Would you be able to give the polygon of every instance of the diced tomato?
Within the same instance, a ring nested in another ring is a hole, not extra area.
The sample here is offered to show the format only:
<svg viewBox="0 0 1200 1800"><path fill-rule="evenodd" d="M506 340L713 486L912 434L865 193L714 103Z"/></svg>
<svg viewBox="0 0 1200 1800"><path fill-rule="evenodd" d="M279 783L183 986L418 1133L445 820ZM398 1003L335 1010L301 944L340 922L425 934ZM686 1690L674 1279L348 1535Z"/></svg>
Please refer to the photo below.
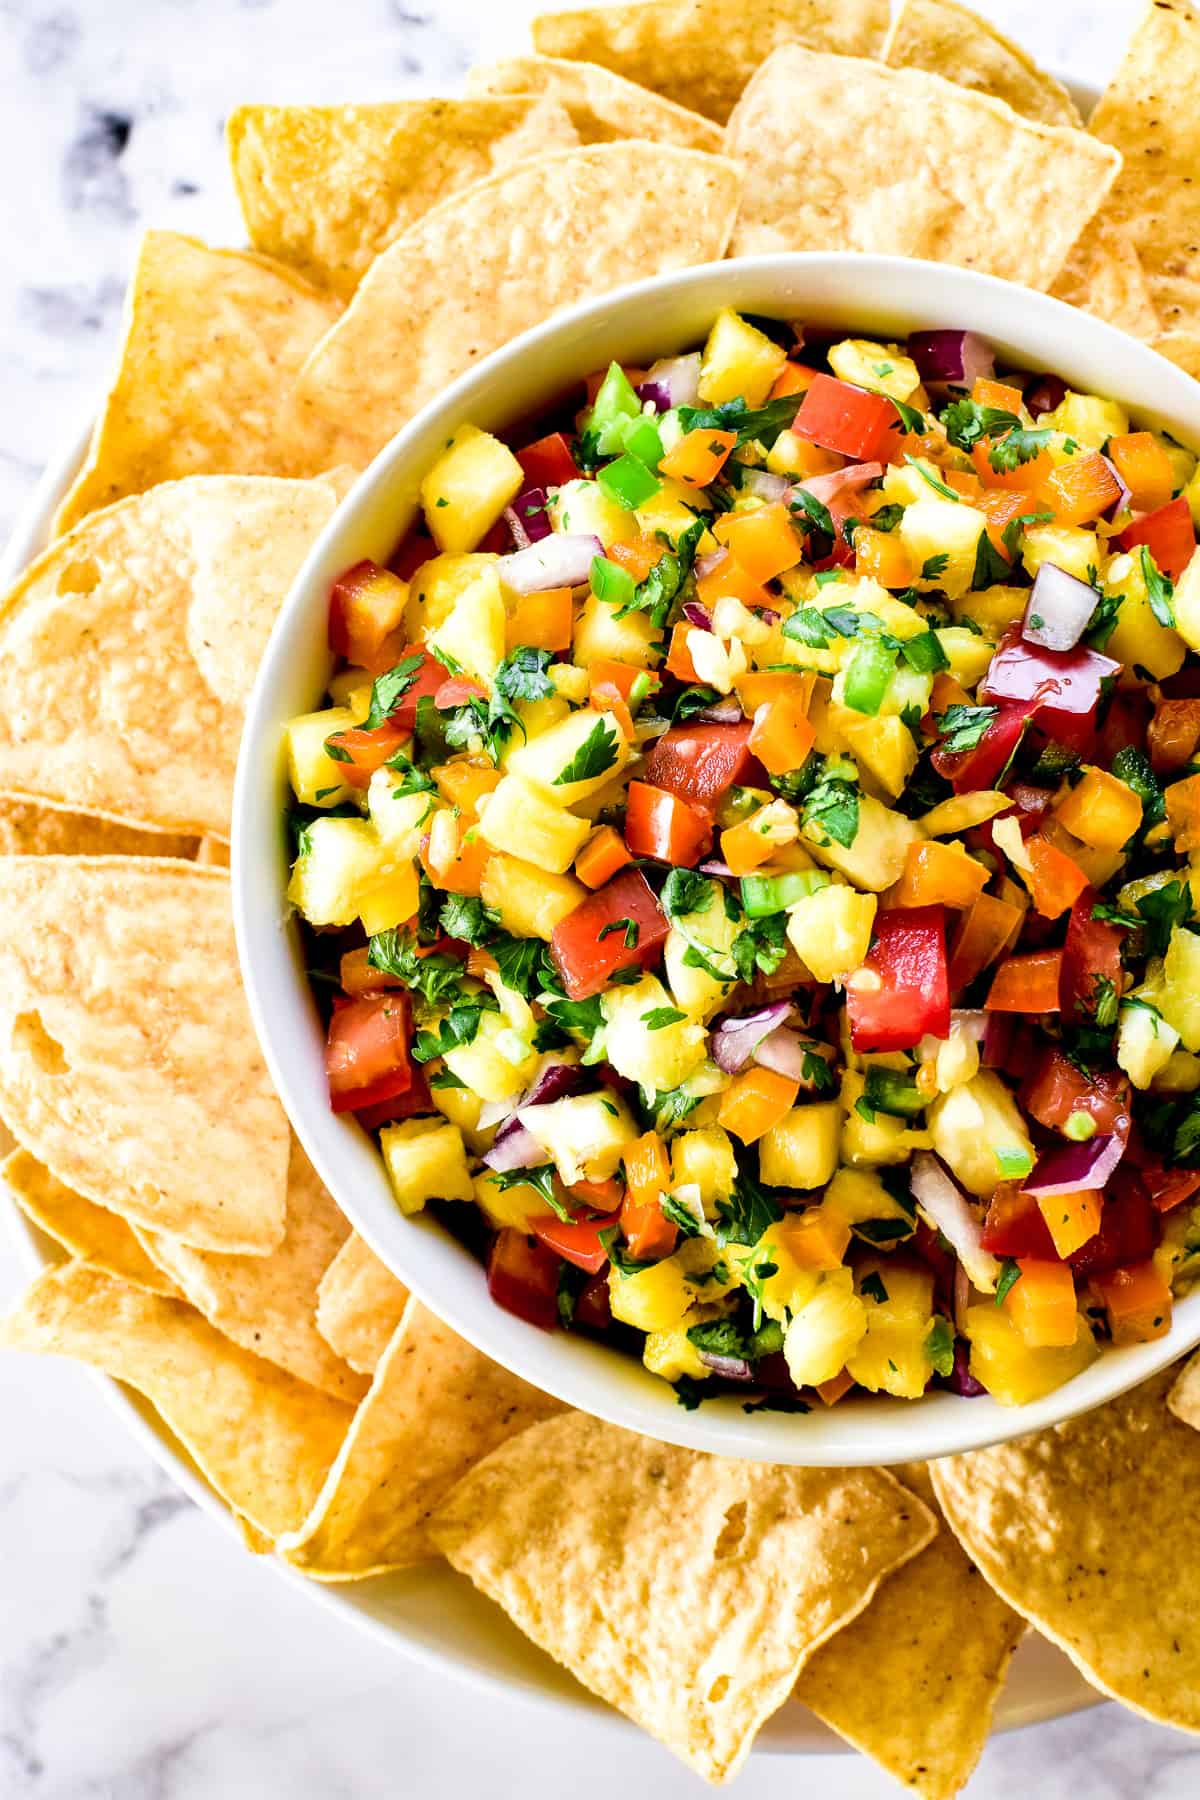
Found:
<svg viewBox="0 0 1200 1800"><path fill-rule="evenodd" d="M408 997L404 993L387 992L348 999L335 997L326 1050L326 1067L333 1111L340 1112L371 1106L406 1092L413 1082L409 1054L410 1026Z"/></svg>
<svg viewBox="0 0 1200 1800"><path fill-rule="evenodd" d="M365 993L404 986L398 979L383 970L374 968L368 961L369 947L363 946L343 954L340 963L340 980L343 991L352 998Z"/></svg>
<svg viewBox="0 0 1200 1800"><path fill-rule="evenodd" d="M1174 774L1183 768L1195 757L1200 741L1200 698L1163 699L1157 707L1146 731L1146 741L1154 771L1159 774Z"/></svg>
<svg viewBox="0 0 1200 1800"><path fill-rule="evenodd" d="M1000 1184L992 1196L982 1232L982 1247L993 1255L1001 1257L1032 1257L1051 1260L1056 1257L1055 1247L1035 1197L1023 1192L1016 1181Z"/></svg>
<svg viewBox="0 0 1200 1800"><path fill-rule="evenodd" d="M487 699L487 690L483 685L469 677L459 676L452 676L442 680L438 687L434 696L435 707L440 711L452 710L467 704L474 699Z"/></svg>
<svg viewBox="0 0 1200 1800"><path fill-rule="evenodd" d="M562 433L552 433L514 453L525 474L528 485L543 488L558 487L578 478L581 473L574 461L567 439Z"/></svg>
<svg viewBox="0 0 1200 1800"><path fill-rule="evenodd" d="M872 946L862 971L847 982L846 994L853 1046L857 1052L911 1049L926 1033L941 1038L950 1035L950 1008L945 936L945 912L941 905L883 912L876 917Z"/></svg>
<svg viewBox="0 0 1200 1800"><path fill-rule="evenodd" d="M1116 1069L1108 1068L1085 1074L1057 1046L1043 1045L1020 1090L1020 1104L1031 1118L1048 1129L1063 1132L1071 1115L1083 1113L1094 1120L1097 1133L1127 1136L1129 1131L1131 1086L1128 1077Z"/></svg>
<svg viewBox="0 0 1200 1800"><path fill-rule="evenodd" d="M643 782L631 781L626 795L625 842L632 856L649 858L676 866L693 867L712 848L713 832L710 815L691 806L676 794Z"/></svg>
<svg viewBox="0 0 1200 1800"><path fill-rule="evenodd" d="M334 582L331 590L328 629L329 646L334 653L361 667L371 667L386 640L402 623L408 595L407 585L393 572L369 560L363 560L349 569Z"/></svg>
<svg viewBox="0 0 1200 1800"><path fill-rule="evenodd" d="M405 537L389 559L389 568L403 580L410 581L422 566L438 554L437 547L431 536L420 528L412 531Z"/></svg>
<svg viewBox="0 0 1200 1800"><path fill-rule="evenodd" d="M1138 518L1121 532L1116 541L1123 550L1134 550L1143 545L1148 548L1157 568L1175 582L1181 577L1195 549L1196 541L1195 532L1188 501L1181 495L1163 506Z"/></svg>
<svg viewBox="0 0 1200 1800"><path fill-rule="evenodd" d="M1033 697L1023 703L998 706L997 717L990 722L973 750L958 752L934 749L931 760L938 772L951 781L956 793L979 791L997 786L1012 760L1026 730L1042 706L1045 689L1040 689Z"/></svg>
<svg viewBox="0 0 1200 1800"><path fill-rule="evenodd" d="M424 1072L420 1065L414 1065L412 1084L407 1091L369 1106L356 1106L354 1110L357 1120L365 1129L372 1130L414 1116L434 1113L435 1109Z"/></svg>
<svg viewBox="0 0 1200 1800"><path fill-rule="evenodd" d="M1119 673L1122 664L1082 644L1067 652L1052 651L1023 640L1018 624L1004 634L979 689L981 700L1030 703L1040 692L1042 697L1038 713L1038 726L1060 742L1078 748L1091 736L1104 683Z"/></svg>
<svg viewBox="0 0 1200 1800"><path fill-rule="evenodd" d="M753 725L749 720L736 724L703 724L674 727L658 739L646 760L645 780L656 787L670 791L694 808L711 813L732 785L755 785L761 769L749 746Z"/></svg>
<svg viewBox="0 0 1200 1800"><path fill-rule="evenodd" d="M1060 980L1060 1010L1065 1021L1076 1023L1095 1022L1097 1009L1107 997L1119 998L1122 984L1121 948L1123 933L1119 927L1093 916L1093 910L1101 895L1090 886L1081 894L1072 907L1065 940Z"/></svg>
<svg viewBox="0 0 1200 1800"><path fill-rule="evenodd" d="M1077 1276L1086 1278L1148 1259L1157 1247L1162 1234L1162 1216L1152 1205L1145 1186L1136 1171L1123 1162L1114 1173L1106 1191L1099 1232L1068 1259Z"/></svg>
<svg viewBox="0 0 1200 1800"><path fill-rule="evenodd" d="M538 1239L558 1256L590 1274L597 1274L609 1259L608 1250L600 1240L599 1233L616 1225L619 1215L615 1213L590 1220L567 1222L551 1213L530 1218L527 1227Z"/></svg>
<svg viewBox="0 0 1200 1800"><path fill-rule="evenodd" d="M1062 952L1044 950L1009 957L999 965L985 1003L988 1012L1044 1013L1057 1012Z"/></svg>
<svg viewBox="0 0 1200 1800"><path fill-rule="evenodd" d="M487 1280L491 1299L506 1310L543 1330L555 1330L559 1321L557 1299L559 1257L535 1236L515 1228L504 1228L497 1235L490 1248L487 1266Z"/></svg>
<svg viewBox="0 0 1200 1800"><path fill-rule="evenodd" d="M388 720L411 732L414 726L418 702L422 698L433 698L446 679L445 667L419 644L408 644L403 646L388 667L415 656L421 659L412 683L400 697L388 716Z"/></svg>
<svg viewBox="0 0 1200 1800"><path fill-rule="evenodd" d="M361 727L351 727L331 735L327 741L327 751L337 763L341 779L349 786L362 789L368 787L372 774L408 742L411 732L393 718L389 718L371 731Z"/></svg>
<svg viewBox="0 0 1200 1800"><path fill-rule="evenodd" d="M649 966L657 959L670 928L654 894L638 869L626 870L589 897L555 927L551 940L551 954L570 997L578 1001L600 992L618 969ZM606 927L627 919L637 931L610 931L602 936ZM632 944L625 941L630 935L636 936Z"/></svg>
<svg viewBox="0 0 1200 1800"><path fill-rule="evenodd" d="M894 405L886 397L852 386L824 373L816 373L808 388L791 428L795 435L858 461L878 460L885 457L899 427L899 416Z"/></svg>

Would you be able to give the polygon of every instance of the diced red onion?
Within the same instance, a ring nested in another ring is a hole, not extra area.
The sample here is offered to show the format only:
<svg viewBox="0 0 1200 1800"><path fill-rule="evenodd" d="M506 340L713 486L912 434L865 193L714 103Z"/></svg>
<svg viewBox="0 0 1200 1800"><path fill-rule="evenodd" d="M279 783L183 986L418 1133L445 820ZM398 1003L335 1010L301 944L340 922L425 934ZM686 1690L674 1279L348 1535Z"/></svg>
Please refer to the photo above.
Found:
<svg viewBox="0 0 1200 1800"><path fill-rule="evenodd" d="M711 615L706 607L698 601L690 600L685 602L682 609L683 615L689 624L696 628L709 632L713 629Z"/></svg>
<svg viewBox="0 0 1200 1800"><path fill-rule="evenodd" d="M753 1053L755 1062L766 1068L806 1087L812 1083L804 1079L805 1057L812 1054L796 1031L780 1026L761 1042Z"/></svg>
<svg viewBox="0 0 1200 1800"><path fill-rule="evenodd" d="M751 1382L754 1378L754 1373L750 1363L745 1359L699 1350L699 1360L715 1374L727 1380L737 1382Z"/></svg>
<svg viewBox="0 0 1200 1800"><path fill-rule="evenodd" d="M645 379L636 389L639 399L651 402L659 413L681 406L694 406L699 398L698 392L702 354L696 352L686 355L657 361L647 372Z"/></svg>
<svg viewBox="0 0 1200 1800"><path fill-rule="evenodd" d="M586 1073L577 1065L549 1059L539 1071L533 1083L520 1103L521 1108L533 1105L546 1104L579 1091L587 1081Z"/></svg>
<svg viewBox="0 0 1200 1800"><path fill-rule="evenodd" d="M1055 651L1068 651L1075 647L1088 625L1097 603L1097 594L1091 586L1053 563L1046 562L1039 567L1028 600L1022 624L1022 636L1027 641Z"/></svg>
<svg viewBox="0 0 1200 1800"><path fill-rule="evenodd" d="M526 1127L515 1117L498 1131L492 1145L481 1159L488 1167L498 1172L506 1172L540 1165L546 1161L546 1153Z"/></svg>
<svg viewBox="0 0 1200 1800"><path fill-rule="evenodd" d="M946 1386L949 1391L961 1397L971 1398L983 1396L988 1391L969 1371L969 1345L964 1339L958 1338L954 1347L954 1364L952 1373L946 1380Z"/></svg>
<svg viewBox="0 0 1200 1800"><path fill-rule="evenodd" d="M603 546L599 538L591 534L568 534L552 532L549 536L499 560L497 567L501 581L514 593L527 594L565 587L576 587L587 583L594 558L603 554Z"/></svg>
<svg viewBox="0 0 1200 1800"><path fill-rule="evenodd" d="M726 863L718 859L709 859L699 865L699 872L714 877L729 879L736 879L732 870Z"/></svg>
<svg viewBox="0 0 1200 1800"><path fill-rule="evenodd" d="M504 509L504 517L519 547L524 548L551 535L553 529L548 510L548 495L543 487L529 487L522 491L512 505Z"/></svg>
<svg viewBox="0 0 1200 1800"><path fill-rule="evenodd" d="M845 491L857 491L882 478L885 469L880 462L863 462L810 478L794 485L793 491L804 490L826 506L834 497Z"/></svg>
<svg viewBox="0 0 1200 1800"><path fill-rule="evenodd" d="M951 1013L952 1031L956 1026L961 1035L980 1044L984 1042L990 1015L981 1010L953 1009Z"/></svg>
<svg viewBox="0 0 1200 1800"><path fill-rule="evenodd" d="M999 1262L982 1246L982 1223L957 1185L934 1155L922 1150L914 1158L910 1171L910 1190L928 1224L942 1233L954 1249L974 1286L986 1292L994 1292L1000 1271Z"/></svg>
<svg viewBox="0 0 1200 1800"><path fill-rule="evenodd" d="M1055 411L1064 399L1067 391L1066 383L1056 374L1047 373L1036 377L1024 392L1024 399L1027 410L1035 418L1046 412Z"/></svg>
<svg viewBox="0 0 1200 1800"><path fill-rule="evenodd" d="M1117 468L1110 458L1102 455L1102 460L1118 484L1120 492L1115 500L1106 508L1101 516L1110 521L1122 512L1132 506L1132 492Z"/></svg>
<svg viewBox="0 0 1200 1800"><path fill-rule="evenodd" d="M737 1073L746 1065L764 1039L784 1024L792 1016L791 1002L779 1001L748 1015L724 1020L711 1034L712 1058L725 1073Z"/></svg>
<svg viewBox="0 0 1200 1800"><path fill-rule="evenodd" d="M969 388L978 377L991 378L995 372L994 354L985 339L970 330L943 329L909 334L907 342L908 350L924 382L934 385L952 384Z"/></svg>
<svg viewBox="0 0 1200 1800"><path fill-rule="evenodd" d="M697 578L703 578L724 561L728 555L727 549L721 548L715 551L707 553L697 559L694 565L694 572Z"/></svg>
<svg viewBox="0 0 1200 1800"><path fill-rule="evenodd" d="M1050 1197L1103 1188L1120 1162L1126 1148L1126 1138L1116 1132L1096 1136L1083 1143L1068 1143L1053 1149L1040 1159L1031 1177L1022 1184L1023 1190L1035 1197Z"/></svg>
<svg viewBox="0 0 1200 1800"><path fill-rule="evenodd" d="M698 715L699 719L707 723L735 724L741 721L744 715L740 704L735 697L728 697L709 707L703 709Z"/></svg>
<svg viewBox="0 0 1200 1800"><path fill-rule="evenodd" d="M787 477L756 468L746 467L741 472L741 490L767 502L773 502L782 499L791 485Z"/></svg>

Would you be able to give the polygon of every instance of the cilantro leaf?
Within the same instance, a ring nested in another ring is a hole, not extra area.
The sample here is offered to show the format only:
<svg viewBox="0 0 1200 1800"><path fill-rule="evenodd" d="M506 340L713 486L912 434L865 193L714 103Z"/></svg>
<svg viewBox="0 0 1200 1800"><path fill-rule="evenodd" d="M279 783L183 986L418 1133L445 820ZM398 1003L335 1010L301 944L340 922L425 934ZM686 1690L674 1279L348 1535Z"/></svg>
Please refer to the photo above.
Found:
<svg viewBox="0 0 1200 1800"><path fill-rule="evenodd" d="M486 942L496 922L496 916L487 909L480 898L451 892L447 896L439 915L440 926L447 936L478 946Z"/></svg>
<svg viewBox="0 0 1200 1800"><path fill-rule="evenodd" d="M543 961L546 946L540 939L515 937L505 933L492 939L488 947L497 964L503 984L528 999L538 993L544 980Z"/></svg>
<svg viewBox="0 0 1200 1800"><path fill-rule="evenodd" d="M1186 881L1172 880L1142 896L1135 904L1146 931L1146 955L1151 956L1165 956L1172 930L1176 927L1188 924L1194 914L1190 887Z"/></svg>
<svg viewBox="0 0 1200 1800"><path fill-rule="evenodd" d="M732 955L739 979L745 982L752 981L756 972L771 974L780 966L787 952L786 933L787 914L779 913L751 921L733 940Z"/></svg>
<svg viewBox="0 0 1200 1800"><path fill-rule="evenodd" d="M1015 1258L1007 1257L1002 1260L1000 1274L998 1278L995 1293L995 1302L997 1306L1001 1305L1007 1294L1021 1277L1021 1270Z"/></svg>
<svg viewBox="0 0 1200 1800"><path fill-rule="evenodd" d="M675 1008L667 1007L653 1008L640 1015L641 1022L645 1024L650 1032L656 1032L687 1019L687 1014Z"/></svg>
<svg viewBox="0 0 1200 1800"><path fill-rule="evenodd" d="M553 779L553 785L564 785L594 779L616 765L618 759L616 730L605 722L604 717L598 717L596 723L565 766Z"/></svg>
<svg viewBox="0 0 1200 1800"><path fill-rule="evenodd" d="M715 897L716 887L713 881L693 870L676 867L670 871L660 893L660 903L668 918L674 923L681 915L708 911Z"/></svg>
<svg viewBox="0 0 1200 1800"><path fill-rule="evenodd" d="M948 707L938 718L940 747L950 753L960 753L976 749L989 728L998 716L999 707L987 705L972 706L956 704Z"/></svg>
<svg viewBox="0 0 1200 1800"><path fill-rule="evenodd" d="M817 608L805 606L799 608L786 619L781 629L784 637L802 644L809 648L822 649L828 648L829 640L824 614Z"/></svg>
<svg viewBox="0 0 1200 1800"><path fill-rule="evenodd" d="M953 1329L949 1321L941 1315L935 1315L924 1345L925 1351L936 1373L944 1378L953 1374L955 1337Z"/></svg>
<svg viewBox="0 0 1200 1800"><path fill-rule="evenodd" d="M667 1192L661 1195L659 1204L664 1217L670 1223L674 1224L682 1237L689 1238L701 1235L701 1229L697 1216L673 1193Z"/></svg>
<svg viewBox="0 0 1200 1800"><path fill-rule="evenodd" d="M1121 594L1101 594L1084 633L1084 640L1090 646L1100 651L1104 651L1118 623L1120 612L1125 596Z"/></svg>
<svg viewBox="0 0 1200 1800"><path fill-rule="evenodd" d="M893 395L888 395L898 414L904 432L908 434L921 434L926 431L927 423L925 416L920 410L898 400Z"/></svg>
<svg viewBox="0 0 1200 1800"><path fill-rule="evenodd" d="M879 1304L886 1304L889 1298L887 1289L881 1276L876 1272L872 1272L862 1278L860 1285L860 1293L874 1300Z"/></svg>
<svg viewBox="0 0 1200 1800"><path fill-rule="evenodd" d="M508 701L535 701L550 697L556 690L547 672L551 659L551 653L544 649L519 645L497 668L493 681L494 688Z"/></svg>
<svg viewBox="0 0 1200 1800"><path fill-rule="evenodd" d="M853 783L840 777L823 777L811 790L803 802L803 823L806 831L814 829L822 835L816 841L834 841L846 849L852 846L859 831L859 793Z"/></svg>
<svg viewBox="0 0 1200 1800"><path fill-rule="evenodd" d="M426 1029L418 1030L414 1035L411 1051L414 1061L425 1063L458 1047L471 1043L476 1035L485 1009L481 1001L469 1002L454 1005L436 1032Z"/></svg>
<svg viewBox="0 0 1200 1800"><path fill-rule="evenodd" d="M1010 562L995 549L988 531L984 529L980 533L977 545L971 589L975 591L995 585L1007 583L1013 572Z"/></svg>
<svg viewBox="0 0 1200 1800"><path fill-rule="evenodd" d="M734 1320L729 1317L709 1321L690 1327L687 1332L687 1339L700 1351L713 1355L747 1361L751 1358L751 1348L749 1340Z"/></svg>
<svg viewBox="0 0 1200 1800"><path fill-rule="evenodd" d="M432 1007L452 1001L461 995L464 966L460 959L443 951L419 956L416 935L401 928L391 928L370 937L368 948L368 966L391 975L419 994L426 1004Z"/></svg>
<svg viewBox="0 0 1200 1800"><path fill-rule="evenodd" d="M904 461L912 467L931 489L942 497L957 503L962 499L959 494L933 474L931 470L925 467L920 458L906 452Z"/></svg>
<svg viewBox="0 0 1200 1800"><path fill-rule="evenodd" d="M736 433L736 448L750 441L760 442L767 448L771 447L781 432L791 426L803 398L801 394L792 394L767 402L762 408L750 409L741 396L708 409L697 409L684 406L679 408L679 419L685 433L695 429L732 431Z"/></svg>
<svg viewBox="0 0 1200 1800"><path fill-rule="evenodd" d="M603 941L607 936L619 933L623 935L625 947L630 948L636 946L638 939L640 928L637 922L628 917L623 917L604 926L598 934L598 941Z"/></svg>
<svg viewBox="0 0 1200 1800"><path fill-rule="evenodd" d="M423 655L418 653L404 658L391 669L376 678L372 686L369 712L362 728L374 730L383 724L407 692L412 688L424 663Z"/></svg>
<svg viewBox="0 0 1200 1800"><path fill-rule="evenodd" d="M1174 583L1158 570L1148 546L1142 545L1140 551L1140 562L1150 607L1154 617L1159 624L1167 628L1175 628L1175 617L1173 604L1174 594Z"/></svg>
<svg viewBox="0 0 1200 1800"><path fill-rule="evenodd" d="M812 527L831 539L836 536L836 529L831 515L828 509L816 496L803 487L796 487L793 491L793 496L789 503L789 510L795 513L802 513Z"/></svg>
<svg viewBox="0 0 1200 1800"><path fill-rule="evenodd" d="M718 1246L722 1248L730 1244L755 1246L769 1228L783 1217L783 1210L767 1192L747 1173L740 1171L735 1181L729 1198L717 1201L718 1221L715 1234Z"/></svg>
<svg viewBox="0 0 1200 1800"><path fill-rule="evenodd" d="M1130 787L1143 801L1142 833L1146 832L1165 818L1166 812L1162 788L1145 753L1134 746L1126 746L1118 751L1112 762L1111 773Z"/></svg>
<svg viewBox="0 0 1200 1800"><path fill-rule="evenodd" d="M1016 424L1002 436L991 443L988 452L988 463L995 472L1009 473L1033 459L1050 443L1053 433L1048 429L1032 429Z"/></svg>
<svg viewBox="0 0 1200 1800"><path fill-rule="evenodd" d="M501 1192L517 1185L528 1185L534 1189L558 1218L564 1221L573 1221L573 1214L557 1191L555 1179L556 1171L552 1162L534 1167L525 1167L489 1174L488 1179Z"/></svg>
<svg viewBox="0 0 1200 1800"><path fill-rule="evenodd" d="M672 605L690 574L694 564L698 544L707 527L705 519L698 519L682 532L674 548L667 547L644 579L635 588L633 598L613 615L619 620L631 613L646 611L653 625L660 627L665 624Z"/></svg>

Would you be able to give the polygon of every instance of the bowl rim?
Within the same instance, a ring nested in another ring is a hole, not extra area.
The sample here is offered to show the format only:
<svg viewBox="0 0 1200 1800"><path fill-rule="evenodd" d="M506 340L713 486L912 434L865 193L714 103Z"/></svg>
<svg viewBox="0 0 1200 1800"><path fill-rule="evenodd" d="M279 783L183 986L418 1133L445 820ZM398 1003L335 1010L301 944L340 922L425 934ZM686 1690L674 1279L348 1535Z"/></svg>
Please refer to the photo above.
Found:
<svg viewBox="0 0 1200 1800"><path fill-rule="evenodd" d="M285 717L318 704L317 668L330 669L323 629L329 582L343 567L399 538L434 445L458 423L499 426L529 409L494 403L507 382L520 394L553 392L546 370L559 364L580 376L592 367L583 346L606 341L669 345L669 320L712 315L722 303L779 316L813 316L861 333L969 324L1027 366L1067 370L1078 385L1128 400L1136 415L1200 446L1200 386L1146 345L1050 297L971 270L899 257L810 252L725 260L634 282L564 311L515 339L457 378L390 439L350 489L309 553L280 609L249 703L238 763L231 836L234 922L244 984L260 1044L282 1103L307 1153L341 1209L376 1253L421 1300L480 1351L558 1399L622 1427L690 1448L756 1461L812 1465L884 1465L959 1453L1046 1428L1115 1397L1200 1343L1200 1291L1179 1301L1169 1335L1150 1344L1106 1349L1086 1370L1045 1398L1016 1408L937 1392L914 1402L858 1395L823 1413L744 1415L736 1400L715 1399L690 1412L678 1405L670 1387L625 1355L565 1334L541 1332L491 1303L478 1262L427 1216L405 1217L394 1204L376 1144L346 1115L332 1115L324 1091L321 1033L288 918L280 725ZM289 686L310 696L304 706L282 703Z"/></svg>

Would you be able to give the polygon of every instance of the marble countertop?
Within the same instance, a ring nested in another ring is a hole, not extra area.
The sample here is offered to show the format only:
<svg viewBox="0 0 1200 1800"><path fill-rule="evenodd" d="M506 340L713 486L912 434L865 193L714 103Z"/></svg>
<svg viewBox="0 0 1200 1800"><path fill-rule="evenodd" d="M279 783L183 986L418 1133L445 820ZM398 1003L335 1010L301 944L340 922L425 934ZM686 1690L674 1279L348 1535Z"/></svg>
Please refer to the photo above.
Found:
<svg viewBox="0 0 1200 1800"><path fill-rule="evenodd" d="M613 1791L668 1800L700 1794L699 1781L635 1732L479 1691L403 1659L326 1612L237 1547L152 1464L83 1370L13 1357L0 1362L0 1795L9 1800L392 1800L398 1795L500 1800L520 1787L527 1800L608 1800ZM118 337L123 288L138 232L150 222L234 243L239 228L223 165L221 119L242 98L369 98L454 90L481 45L480 0L262 0L0 0L0 141L9 175L0 192L0 536L5 535L46 460L78 430ZM1183 1800L1200 1792L1200 1744L1108 1707L993 1741L968 1792L976 1800L1026 1793L1047 1800ZM1052 65L1101 84L1114 62L1139 0L977 0L978 6ZM740 1785L763 1800L814 1790L837 1800L882 1800L899 1790L859 1759L834 1756L804 1763L758 1755ZM491 0L485 48L499 55L532 9L521 0ZM20 1287L19 1261L0 1230L0 1304Z"/></svg>

